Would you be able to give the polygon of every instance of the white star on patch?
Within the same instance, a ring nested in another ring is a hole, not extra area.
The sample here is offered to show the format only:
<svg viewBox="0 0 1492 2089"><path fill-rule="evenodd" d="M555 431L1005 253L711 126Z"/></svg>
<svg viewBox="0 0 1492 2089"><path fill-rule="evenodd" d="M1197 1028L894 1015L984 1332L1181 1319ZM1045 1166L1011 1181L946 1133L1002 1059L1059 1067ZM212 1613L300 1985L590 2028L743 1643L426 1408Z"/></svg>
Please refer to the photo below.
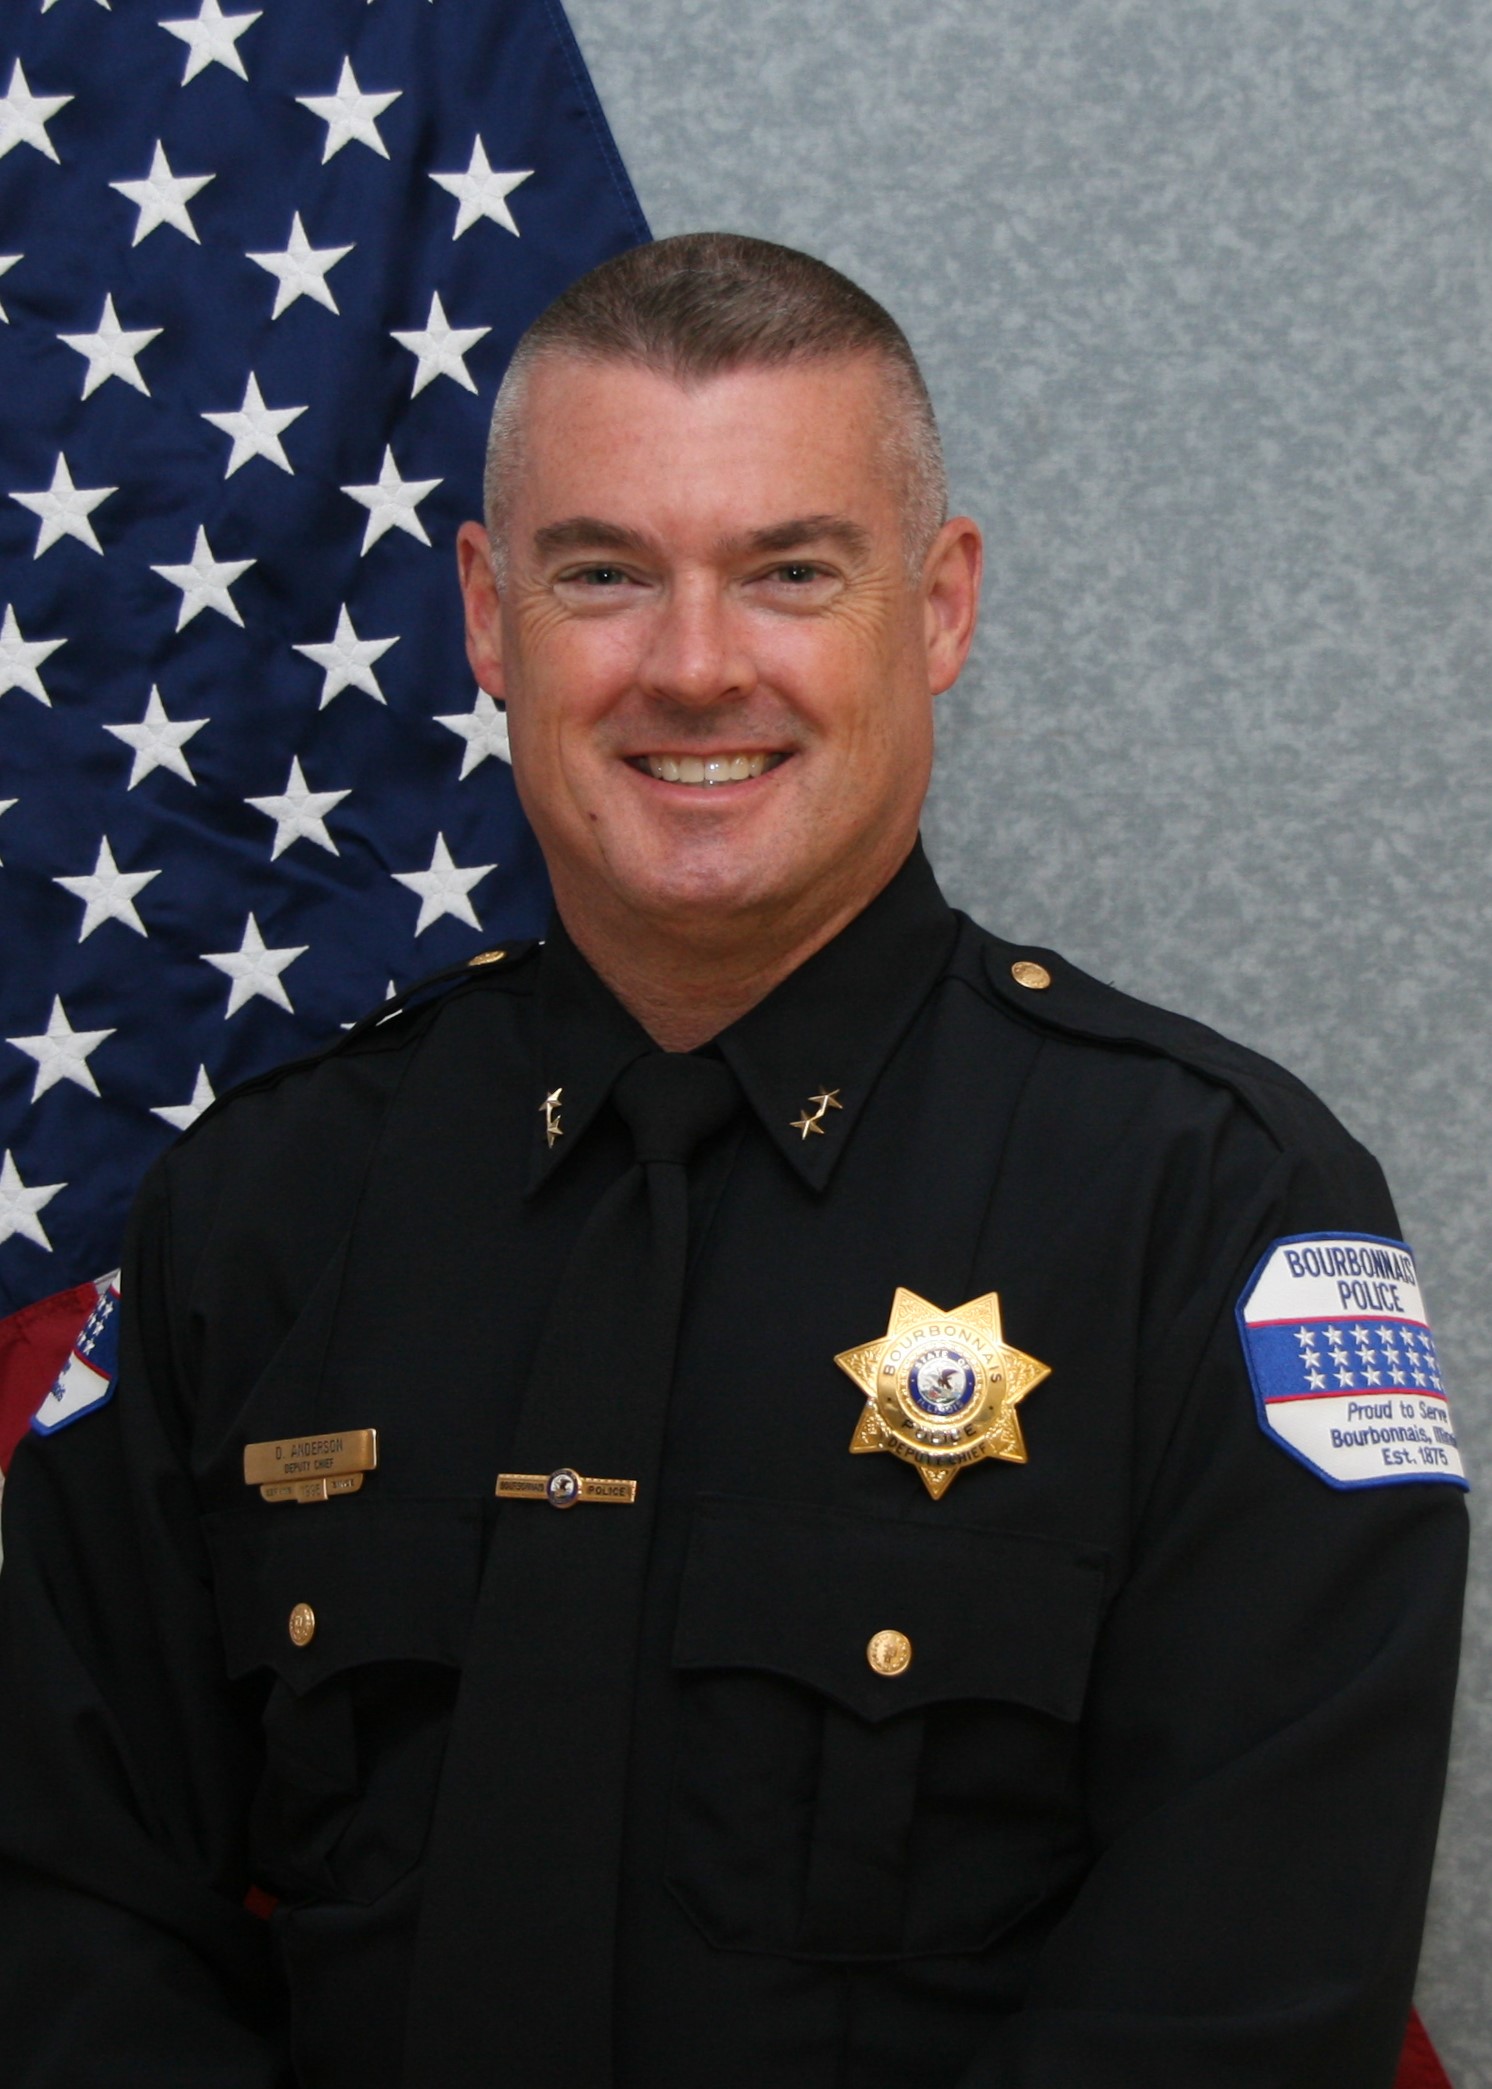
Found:
<svg viewBox="0 0 1492 2089"><path fill-rule="evenodd" d="M98 328L91 333L59 334L58 339L87 359L88 367L81 396L86 399L111 378L118 378L149 397L149 388L138 369L136 358L164 329L158 328L127 330L120 325L111 293L105 299Z"/></svg>
<svg viewBox="0 0 1492 2089"><path fill-rule="evenodd" d="M340 488L344 493L367 508L369 512L360 553L363 557L390 529L399 528L429 546L431 541L417 513L418 504L443 482L440 478L423 481L405 480L400 477L390 446L386 445L378 482L370 485L347 485Z"/></svg>
<svg viewBox="0 0 1492 2089"><path fill-rule="evenodd" d="M13 687L22 689L49 707L52 700L41 682L39 666L67 641L63 639L44 641L25 641L20 631L13 606L7 605L0 627L0 697Z"/></svg>
<svg viewBox="0 0 1492 2089"><path fill-rule="evenodd" d="M181 84L185 85L213 63L219 63L245 81L248 76L236 43L260 16L261 10L228 16L223 13L218 0L203 0L198 15L193 18L179 18L161 21L158 25L187 44L188 51Z"/></svg>
<svg viewBox="0 0 1492 2089"><path fill-rule="evenodd" d="M0 1244L17 1234L51 1253L51 1243L37 1215L68 1183L26 1186L17 1169L11 1151L7 1149L0 1167Z"/></svg>
<svg viewBox="0 0 1492 2089"><path fill-rule="evenodd" d="M419 358L411 395L416 397L428 383L443 375L453 379L473 394L478 390L465 365L465 354L492 330L488 327L457 329L449 325L438 291L432 294L429 313L425 328L416 330L391 330L392 338Z"/></svg>
<svg viewBox="0 0 1492 2089"><path fill-rule="evenodd" d="M231 476L247 462L256 457L266 458L292 476L294 472L279 438L283 431L308 410L306 404L276 409L267 406L260 391L255 373L251 372L248 378L241 407L237 411L204 412L201 417L231 437L233 445L225 471L225 479Z"/></svg>
<svg viewBox="0 0 1492 2089"><path fill-rule="evenodd" d="M442 833L438 833L429 868L424 871L391 874L395 880L417 894L422 902L414 934L418 935L444 915L450 914L476 928L482 926L468 896L473 887L498 866L492 863L459 868L451 856Z"/></svg>
<svg viewBox="0 0 1492 2089"><path fill-rule="evenodd" d="M169 164L162 141L157 139L149 172L142 180L114 180L108 184L137 208L138 218L131 245L136 246L162 225L170 225L195 243L200 244L200 238L187 208L188 202L216 177L211 173L198 176L175 176Z"/></svg>
<svg viewBox="0 0 1492 2089"><path fill-rule="evenodd" d="M297 644L293 647L324 670L324 678L319 708L325 708L337 695L350 686L358 688L382 703L387 701L373 671L373 664L391 647L399 642L398 636L367 640L358 639L345 604L340 607L335 635L331 642Z"/></svg>
<svg viewBox="0 0 1492 2089"><path fill-rule="evenodd" d="M4 275L20 261L25 257L21 253L0 255L0 276ZM0 305L0 323L9 324L8 316L3 305Z"/></svg>
<svg viewBox="0 0 1492 2089"><path fill-rule="evenodd" d="M293 1005L279 976L310 946L287 946L276 949L265 945L253 912L248 915L242 943L238 952L204 953L202 960L226 974L231 982L225 1019L230 1018L251 999L257 996L265 998L293 1013Z"/></svg>
<svg viewBox="0 0 1492 2089"><path fill-rule="evenodd" d="M431 173L430 178L456 198L459 206L452 238L457 239L483 218L490 219L514 235L519 237L519 229L506 202L507 196L531 176L534 170L494 170L489 164L482 139L479 134L475 139L468 167L465 172Z"/></svg>
<svg viewBox="0 0 1492 2089"><path fill-rule="evenodd" d="M278 284L272 316L276 320L302 296L308 296L335 314L339 314L339 308L325 279L330 270L354 250L355 243L326 249L313 249L304 230L300 214L295 212L286 250L248 253L246 257L277 278Z"/></svg>
<svg viewBox="0 0 1492 2089"><path fill-rule="evenodd" d="M343 57L336 93L322 96L300 95L295 100L328 125L321 163L326 163L349 142L360 142L387 160L389 154L378 130L376 119L401 96L402 90L380 93L364 93L358 86L349 58Z"/></svg>
<svg viewBox="0 0 1492 2089"><path fill-rule="evenodd" d="M96 1096L100 1092L87 1061L99 1045L115 1033L113 1028L91 1031L74 1031L58 995L54 998L46 1032L38 1035L7 1038L7 1042L35 1060L37 1069L31 1100L33 1104L52 1087L63 1081L71 1081Z"/></svg>
<svg viewBox="0 0 1492 2089"><path fill-rule="evenodd" d="M196 779L182 750L189 739L210 721L206 718L173 721L168 718L157 686L152 685L145 712L140 723L107 725L103 729L133 749L134 759L126 789L131 790L157 768L166 768L195 788Z"/></svg>
<svg viewBox="0 0 1492 2089"><path fill-rule="evenodd" d="M0 816L2 816L18 803L18 799L11 798L7 799L0 799ZM3 867L3 858L0 858L0 867Z"/></svg>
<svg viewBox="0 0 1492 2089"><path fill-rule="evenodd" d="M165 1106L151 1106L151 1111L179 1133L188 1129L217 1098L204 1066L199 1064L191 1099L185 1104Z"/></svg>
<svg viewBox="0 0 1492 2089"><path fill-rule="evenodd" d="M78 938L80 944L107 920L117 920L145 938L148 932L134 905L134 896L161 874L158 869L130 873L121 871L115 863L109 841L106 835L101 840L94 871L86 876L56 876L53 881L86 904Z"/></svg>
<svg viewBox="0 0 1492 2089"><path fill-rule="evenodd" d="M458 780L463 780L487 758L494 757L511 764L507 716L487 692L479 689L472 712L440 715L434 719L465 741Z"/></svg>
<svg viewBox="0 0 1492 2089"><path fill-rule="evenodd" d="M305 838L333 854L340 854L326 827L324 816L351 793L348 789L312 793L307 785L298 757L293 757L285 790L279 794L245 798L244 802L274 820L277 825L270 860L276 860L294 841Z"/></svg>
<svg viewBox="0 0 1492 2089"><path fill-rule="evenodd" d="M29 88L20 61L15 59L9 87L0 105L0 159L20 144L27 144L57 163L59 156L47 133L46 125L75 98L71 95L37 96Z"/></svg>
<svg viewBox="0 0 1492 2089"><path fill-rule="evenodd" d="M230 587L258 561L253 559L214 561L204 526L198 526L192 561L186 564L153 564L151 569L183 592L176 627L178 632L204 610L213 609L242 628L243 619L231 597Z"/></svg>
<svg viewBox="0 0 1492 2089"><path fill-rule="evenodd" d="M81 488L74 485L65 456L59 452L50 488L31 492L14 492L10 497L39 518L38 536L33 558L38 559L64 536L71 536L102 557L102 549L89 518L93 510L118 490L114 487Z"/></svg>

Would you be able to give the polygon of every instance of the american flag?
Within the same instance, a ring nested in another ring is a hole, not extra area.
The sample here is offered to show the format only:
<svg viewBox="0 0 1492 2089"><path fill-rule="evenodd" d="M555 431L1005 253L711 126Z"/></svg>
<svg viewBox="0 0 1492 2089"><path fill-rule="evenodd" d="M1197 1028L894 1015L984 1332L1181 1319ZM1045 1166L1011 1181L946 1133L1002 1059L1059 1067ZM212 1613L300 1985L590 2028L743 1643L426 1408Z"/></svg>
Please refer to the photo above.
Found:
<svg viewBox="0 0 1492 2089"><path fill-rule="evenodd" d="M153 1154L228 1085L328 1040L390 991L503 938L540 932L548 905L541 861L516 805L501 716L465 666L452 548L457 523L479 512L484 415L511 348L528 321L574 276L648 233L557 0L5 0L0 35L0 1312L109 1269L131 1192Z"/></svg>

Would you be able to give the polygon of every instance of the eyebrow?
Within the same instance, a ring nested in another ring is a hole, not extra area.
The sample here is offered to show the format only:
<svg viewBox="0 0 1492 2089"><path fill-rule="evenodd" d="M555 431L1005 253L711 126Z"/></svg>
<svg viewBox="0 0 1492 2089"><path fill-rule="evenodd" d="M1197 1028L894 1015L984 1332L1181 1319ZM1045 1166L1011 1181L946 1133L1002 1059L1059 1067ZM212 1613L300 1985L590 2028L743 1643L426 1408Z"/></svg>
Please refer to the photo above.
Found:
<svg viewBox="0 0 1492 2089"><path fill-rule="evenodd" d="M839 545L850 557L867 558L871 549L870 533L850 518L830 512L792 518L721 542L719 548L725 552L752 555L786 554L824 541ZM541 558L558 552L591 550L644 554L656 549L652 540L641 532L596 517L580 515L542 526L534 533L534 550Z"/></svg>
<svg viewBox="0 0 1492 2089"><path fill-rule="evenodd" d="M622 552L643 552L650 548L649 540L641 533L597 518L581 515L543 526L534 533L534 549L540 556L560 551L601 549Z"/></svg>
<svg viewBox="0 0 1492 2089"><path fill-rule="evenodd" d="M870 533L859 524L844 516L830 513L821 513L790 519L750 533L742 538L728 540L726 548L758 554L781 554L804 548L812 544L828 542L836 544L852 557L867 557L871 549Z"/></svg>

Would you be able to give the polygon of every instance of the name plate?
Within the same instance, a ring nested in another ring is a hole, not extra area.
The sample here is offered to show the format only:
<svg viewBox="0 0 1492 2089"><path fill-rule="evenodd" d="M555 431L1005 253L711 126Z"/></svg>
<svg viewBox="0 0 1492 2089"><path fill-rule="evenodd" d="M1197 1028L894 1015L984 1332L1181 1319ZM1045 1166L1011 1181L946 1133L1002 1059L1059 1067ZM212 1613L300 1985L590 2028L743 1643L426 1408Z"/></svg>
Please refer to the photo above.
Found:
<svg viewBox="0 0 1492 2089"><path fill-rule="evenodd" d="M355 1493L362 1487L364 1474L377 1468L377 1430L362 1429L274 1440L245 1446L243 1458L244 1483L258 1487L267 1501L323 1501L336 1495Z"/></svg>

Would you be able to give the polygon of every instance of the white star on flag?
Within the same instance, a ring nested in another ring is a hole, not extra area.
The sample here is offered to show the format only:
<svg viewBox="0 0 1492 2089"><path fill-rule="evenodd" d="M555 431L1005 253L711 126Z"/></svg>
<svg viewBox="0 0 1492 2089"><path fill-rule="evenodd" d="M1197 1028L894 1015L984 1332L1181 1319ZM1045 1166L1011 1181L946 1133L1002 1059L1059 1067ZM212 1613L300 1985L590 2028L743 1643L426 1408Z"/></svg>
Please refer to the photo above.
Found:
<svg viewBox="0 0 1492 2089"><path fill-rule="evenodd" d="M458 211L452 238L456 239L482 219L487 217L517 237L519 229L506 202L506 197L531 176L534 170L494 170L489 164L482 139L479 134L475 140L466 172L431 173L431 179L458 199Z"/></svg>
<svg viewBox="0 0 1492 2089"><path fill-rule="evenodd" d="M370 510L359 555L364 556L390 529L399 528L428 545L431 541L416 511L420 502L443 482L439 477L428 481L402 480L393 458L391 446L386 445L377 484L342 486L341 491Z"/></svg>
<svg viewBox="0 0 1492 2089"><path fill-rule="evenodd" d="M159 26L180 39L189 46L182 81L184 86L215 61L246 80L248 76L237 47L238 40L260 16L261 11L230 15L223 14L218 0L204 0L195 18L179 18L160 21Z"/></svg>
<svg viewBox="0 0 1492 2089"><path fill-rule="evenodd" d="M15 797L7 799L0 799L0 816L11 810L18 801ZM0 866L3 866L3 858L0 858Z"/></svg>
<svg viewBox="0 0 1492 2089"><path fill-rule="evenodd" d="M67 1017L60 996L55 996L46 1032L39 1035L7 1038L7 1042L36 1060L37 1070L31 1100L33 1105L42 1094L61 1081L72 1081L97 1097L99 1089L87 1062L93 1051L116 1031L112 1028L90 1031L74 1031Z"/></svg>
<svg viewBox="0 0 1492 2089"><path fill-rule="evenodd" d="M184 1132L217 1099L204 1065L199 1065L191 1098L186 1104L163 1106L152 1106L151 1113L157 1116L178 1132Z"/></svg>
<svg viewBox="0 0 1492 2089"><path fill-rule="evenodd" d="M213 609L242 628L243 619L231 597L230 588L257 560L218 561L213 559L204 526L198 526L192 561L187 564L154 564L150 568L183 592L176 627L177 632L204 610Z"/></svg>
<svg viewBox="0 0 1492 2089"><path fill-rule="evenodd" d="M349 59L344 57L335 94L322 96L300 95L295 99L328 126L321 162L326 163L349 142L360 142L386 159L390 156L377 127L376 118L401 96L402 90L380 93L365 93L360 90Z"/></svg>
<svg viewBox="0 0 1492 2089"><path fill-rule="evenodd" d="M137 207L137 222L131 245L136 246L161 225L170 225L199 245L200 239L187 207L188 202L216 177L212 173L195 176L175 176L169 164L162 141L157 139L148 176L138 180L113 180L109 185Z"/></svg>
<svg viewBox="0 0 1492 2089"><path fill-rule="evenodd" d="M59 156L47 133L46 124L74 99L73 95L37 96L29 88L20 61L15 59L7 94L0 102L0 159L21 143L28 144L57 163Z"/></svg>
<svg viewBox="0 0 1492 2089"><path fill-rule="evenodd" d="M307 950L310 946L288 946L276 949L265 945L253 912L248 915L242 943L238 952L204 953L203 960L226 974L231 982L225 1019L230 1018L252 998L260 995L293 1013L293 1006L279 975Z"/></svg>
<svg viewBox="0 0 1492 2089"><path fill-rule="evenodd" d="M337 695L350 686L358 688L383 703L387 701L373 671L373 664L399 640L397 636L380 639L360 640L344 603L339 609L336 631L331 642L296 644L294 648L324 670L324 678L319 708L324 709Z"/></svg>
<svg viewBox="0 0 1492 2089"><path fill-rule="evenodd" d="M275 860L297 839L306 838L334 855L341 853L326 829L324 816L350 794L348 789L313 793L307 785L298 757L293 757L285 790L279 794L245 798L245 802L274 820L277 825L270 860Z"/></svg>
<svg viewBox="0 0 1492 2089"><path fill-rule="evenodd" d="M426 328L415 330L391 330L393 339L416 355L418 361L411 396L416 396L438 376L449 376L473 394L478 390L465 365L465 354L492 329L488 327L457 329L449 326L439 293L432 295Z"/></svg>
<svg viewBox="0 0 1492 2089"><path fill-rule="evenodd" d="M93 510L117 491L117 487L79 488L74 485L65 456L59 451L50 488L31 492L14 492L10 497L41 519L33 559L38 559L64 536L71 536L102 557L102 547L88 518Z"/></svg>
<svg viewBox="0 0 1492 2089"><path fill-rule="evenodd" d="M51 1243L36 1214L68 1184L64 1183L26 1186L17 1169L11 1151L7 1149L0 1167L0 1244L14 1235L20 1235L50 1253Z"/></svg>
<svg viewBox="0 0 1492 2089"><path fill-rule="evenodd" d="M58 0L42 0L42 14L50 11L52 7L58 4ZM96 4L107 10L111 10L111 0L96 0Z"/></svg>
<svg viewBox="0 0 1492 2089"><path fill-rule="evenodd" d="M487 692L479 689L471 713L438 715L435 720L465 741L458 781L463 780L487 758L492 757L511 763L507 716Z"/></svg>
<svg viewBox="0 0 1492 2089"><path fill-rule="evenodd" d="M182 750L187 740L209 722L207 718L173 721L168 718L157 686L152 685L143 718L139 723L106 725L103 729L133 749L134 759L126 789L131 790L157 768L166 768L195 788L196 779Z"/></svg>
<svg viewBox="0 0 1492 2089"><path fill-rule="evenodd" d="M255 375L252 371L248 378L241 407L237 411L203 412L202 418L232 437L233 445L224 475L225 480L254 457L266 458L291 475L293 470L280 439L280 434L309 409L304 405L273 409L265 404Z"/></svg>
<svg viewBox="0 0 1492 2089"><path fill-rule="evenodd" d="M60 334L58 338L85 358L88 364L81 397L86 399L111 378L118 378L149 397L149 388L138 370L136 358L164 329L158 328L127 330L121 326L116 313L112 294L106 294L99 326L93 333Z"/></svg>
<svg viewBox="0 0 1492 2089"><path fill-rule="evenodd" d="M391 874L395 880L417 894L422 902L414 934L419 934L444 915L449 914L476 928L482 927L468 896L476 884L497 866L491 863L463 868L456 866L441 832L437 837L428 870Z"/></svg>
<svg viewBox="0 0 1492 2089"><path fill-rule="evenodd" d="M21 254L0 255L0 277L5 274L20 261L25 257ZM9 323L4 306L0 303L0 323Z"/></svg>
<svg viewBox="0 0 1492 2089"><path fill-rule="evenodd" d="M68 641L64 639L26 642L20 632L13 606L7 604L0 628L0 697L13 688L21 688L45 705L50 706L51 699L42 683L39 672L40 664Z"/></svg>
<svg viewBox="0 0 1492 2089"><path fill-rule="evenodd" d="M354 244L318 250L311 246L298 211L294 215L286 250L251 252L246 257L277 278L278 284L272 318L277 319L302 296L309 296L335 314L339 314L339 308L325 279L328 272L352 251Z"/></svg>
<svg viewBox="0 0 1492 2089"><path fill-rule="evenodd" d="M86 876L56 876L53 881L86 904L78 938L80 944L107 920L117 920L143 937L149 934L134 905L134 896L161 873L158 869L130 873L121 871L116 864L106 835L101 840L94 871Z"/></svg>

